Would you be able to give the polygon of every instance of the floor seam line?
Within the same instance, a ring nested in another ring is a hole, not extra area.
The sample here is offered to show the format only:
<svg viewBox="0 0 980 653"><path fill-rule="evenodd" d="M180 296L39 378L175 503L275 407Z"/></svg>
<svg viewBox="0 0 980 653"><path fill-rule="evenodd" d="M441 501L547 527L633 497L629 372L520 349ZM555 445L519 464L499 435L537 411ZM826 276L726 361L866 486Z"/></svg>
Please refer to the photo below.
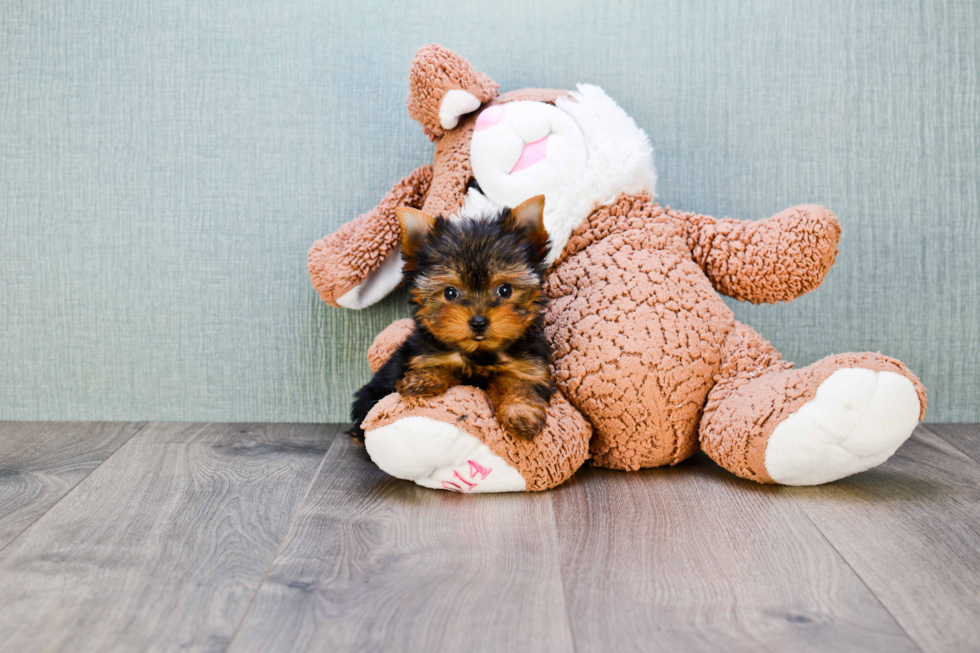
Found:
<svg viewBox="0 0 980 653"><path fill-rule="evenodd" d="M794 505L804 517L813 527L823 540L829 545L840 558L848 568L867 590L883 610L891 617L893 621L920 653L925 653L925 649L920 644L908 631L902 623L897 617L884 603L875 591L869 586L867 582L844 555L827 536L819 526L810 516L802 505L797 501L795 496L789 495Z"/></svg>
<svg viewBox="0 0 980 653"><path fill-rule="evenodd" d="M924 428L927 432L934 436L966 457L975 464L980 465L980 459L976 458L968 452L964 450L945 437L939 432L931 429L929 424L920 423L920 427Z"/></svg>
<svg viewBox="0 0 980 653"><path fill-rule="evenodd" d="M243 613L242 617L228 641L225 651L229 650L239 634L253 607L259 593L264 585L271 570L282 551L285 543L296 522L297 517L308 498L313 487L321 472L330 453L337 443L343 436L343 424L337 424L333 439L330 445L324 453L322 458L293 514L278 546L255 589L246 609Z"/></svg>
<svg viewBox="0 0 980 653"><path fill-rule="evenodd" d="M17 541L38 522L65 499L76 490L76 488L89 478L120 450L146 429L153 422L128 422L132 424L139 424L140 426L102 461L81 478L73 485L60 497L43 512L39 515L4 545L0 547L0 554ZM0 565L2 565L2 560L0 560Z"/></svg>
<svg viewBox="0 0 980 653"><path fill-rule="evenodd" d="M555 544L557 556L557 565L559 580L560 580L568 630L572 644L572 651L577 653L578 649L575 639L575 634L573 629L567 590L566 588L564 574L562 567L560 546L553 497L551 491L548 491L548 500L549 510L552 521L552 531L555 537Z"/></svg>

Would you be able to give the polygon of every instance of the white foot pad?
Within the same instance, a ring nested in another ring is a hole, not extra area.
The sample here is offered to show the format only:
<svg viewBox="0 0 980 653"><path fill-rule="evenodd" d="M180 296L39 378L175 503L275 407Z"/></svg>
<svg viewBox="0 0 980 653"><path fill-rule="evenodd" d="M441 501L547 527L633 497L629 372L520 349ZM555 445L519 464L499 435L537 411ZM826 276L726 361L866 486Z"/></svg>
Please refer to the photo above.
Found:
<svg viewBox="0 0 980 653"><path fill-rule="evenodd" d="M419 416L410 416L383 427L365 433L365 443L369 456L376 465L391 476L412 481L424 487L469 493L490 492L513 492L526 490L526 482L519 472L494 453L476 437L448 423Z"/></svg>
<svg viewBox="0 0 980 653"><path fill-rule="evenodd" d="M855 368L837 370L819 386L814 397L776 427L768 440L765 456L765 467L772 479L778 483L788 485L814 485L833 481L877 466L891 456L910 435L918 422L920 402L912 382L900 374Z"/></svg>

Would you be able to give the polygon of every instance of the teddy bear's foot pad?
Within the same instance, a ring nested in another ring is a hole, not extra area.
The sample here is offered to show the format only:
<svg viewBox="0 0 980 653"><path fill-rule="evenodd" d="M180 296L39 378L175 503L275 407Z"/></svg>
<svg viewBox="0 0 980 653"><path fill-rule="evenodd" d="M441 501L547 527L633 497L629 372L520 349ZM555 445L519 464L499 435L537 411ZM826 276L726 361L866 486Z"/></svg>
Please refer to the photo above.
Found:
<svg viewBox="0 0 980 653"><path fill-rule="evenodd" d="M888 459L910 435L917 424L920 411L920 401L913 383L901 374L857 368L839 369L821 383L812 399L776 426L767 443L765 455L765 469L776 483L788 485L814 485L833 481L874 467Z"/></svg>
<svg viewBox="0 0 980 653"><path fill-rule="evenodd" d="M516 492L526 490L526 481L522 475L476 437L448 423L421 416L409 416L365 433L365 445L371 459L382 471L397 478L413 481L423 487L469 493L488 492Z"/></svg>

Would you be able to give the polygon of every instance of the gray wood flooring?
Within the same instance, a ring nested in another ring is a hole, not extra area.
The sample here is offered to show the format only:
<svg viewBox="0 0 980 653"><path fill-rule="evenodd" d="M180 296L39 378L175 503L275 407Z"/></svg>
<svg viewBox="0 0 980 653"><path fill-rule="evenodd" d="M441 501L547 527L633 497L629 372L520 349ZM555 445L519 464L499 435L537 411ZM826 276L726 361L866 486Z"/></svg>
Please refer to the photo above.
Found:
<svg viewBox="0 0 980 653"><path fill-rule="evenodd" d="M464 496L432 491L384 476L336 425L0 423L0 651L693 651L980 651L980 425L923 425L885 466L816 489L761 486L734 478L701 455L676 467L627 473L587 468L551 493Z"/></svg>

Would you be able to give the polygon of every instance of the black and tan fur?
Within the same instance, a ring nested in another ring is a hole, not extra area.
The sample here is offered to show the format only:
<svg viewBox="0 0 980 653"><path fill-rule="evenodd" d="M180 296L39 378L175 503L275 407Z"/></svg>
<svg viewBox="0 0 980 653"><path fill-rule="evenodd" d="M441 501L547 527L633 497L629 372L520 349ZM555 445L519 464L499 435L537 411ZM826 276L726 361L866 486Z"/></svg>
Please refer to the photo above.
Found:
<svg viewBox="0 0 980 653"><path fill-rule="evenodd" d="M361 423L376 403L395 390L404 396L432 397L441 394L456 384L469 384L485 389L501 426L510 433L530 440L544 428L546 408L555 388L550 373L550 348L542 330L547 298L542 287L549 241L543 223L544 196L538 196L494 216L458 221L439 217L433 218L417 210L404 208L397 211L401 224L405 282L409 287L415 330L366 385L356 393L351 415L355 425L351 433L363 438Z"/></svg>

